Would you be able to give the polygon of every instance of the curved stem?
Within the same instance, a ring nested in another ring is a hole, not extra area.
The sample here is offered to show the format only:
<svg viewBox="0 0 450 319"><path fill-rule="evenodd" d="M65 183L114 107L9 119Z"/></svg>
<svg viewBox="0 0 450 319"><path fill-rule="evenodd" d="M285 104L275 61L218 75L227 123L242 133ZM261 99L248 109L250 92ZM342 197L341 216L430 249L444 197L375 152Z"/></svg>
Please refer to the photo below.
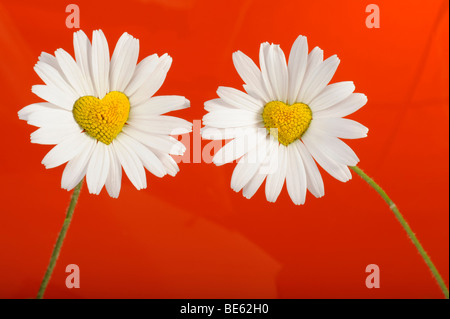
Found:
<svg viewBox="0 0 450 319"><path fill-rule="evenodd" d="M449 291L443 279L437 269L424 249L420 243L416 236L403 216L400 212L395 204L381 187L358 167L357 166L349 167L354 171L365 181L373 188L374 188L385 201L393 212L395 216L405 230L427 265L437 282L446 298L449 299Z"/></svg>
<svg viewBox="0 0 450 319"><path fill-rule="evenodd" d="M75 188L72 194L71 200L69 205L63 225L59 234L51 256L50 261L40 287L36 299L42 299L50 279L58 258L65 237L73 215L83 183L83 179Z"/></svg>

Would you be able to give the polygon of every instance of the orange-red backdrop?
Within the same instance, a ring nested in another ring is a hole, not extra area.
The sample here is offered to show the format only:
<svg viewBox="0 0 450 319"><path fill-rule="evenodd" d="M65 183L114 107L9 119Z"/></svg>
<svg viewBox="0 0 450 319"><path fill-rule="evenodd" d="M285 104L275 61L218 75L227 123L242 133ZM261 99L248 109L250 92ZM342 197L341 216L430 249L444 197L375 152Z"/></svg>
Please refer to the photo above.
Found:
<svg viewBox="0 0 450 319"><path fill-rule="evenodd" d="M333 81L354 80L358 91L369 96L369 103L352 117L370 128L369 138L349 142L361 159L360 166L384 186L406 217L448 284L449 274L449 192L448 1L375 1L380 7L381 29L368 29L365 24L367 1L237 1L184 0L72 1L8 1L0 0L1 145L0 297L27 298L36 295L71 194L59 188L63 167L47 170L39 163L50 147L29 143L29 134L35 129L17 118L17 110L40 99L31 93L31 85L42 83L32 69L41 51L51 52L61 47L72 53L72 30L65 27L66 5L76 3L80 6L81 28L91 37L92 30L102 27L112 47L125 30L141 40L140 59L153 53L169 53L175 60L160 94L179 94L190 98L192 107L176 114L189 120L200 119L204 115L203 102L214 97L218 85L241 87L242 82L233 67L231 53L240 50L257 60L260 42L280 43L286 54L299 33L307 36L311 47L319 45L327 57L337 53L342 62ZM89 195L84 189L46 296L50 298L84 298L105 297L172 298L441 298L442 294L423 261L384 202L358 176L344 185L323 173L327 196L317 200L309 194L305 206L292 205L285 188L275 205L266 202L262 189L250 201L229 188L233 164L217 167L211 164L183 164L176 178L148 176L148 189L138 192L125 177L119 199L110 199L104 190L100 196ZM81 289L65 288L65 266L72 263L79 265L81 272ZM367 289L365 267L372 263L379 265L381 272L381 289Z"/></svg>

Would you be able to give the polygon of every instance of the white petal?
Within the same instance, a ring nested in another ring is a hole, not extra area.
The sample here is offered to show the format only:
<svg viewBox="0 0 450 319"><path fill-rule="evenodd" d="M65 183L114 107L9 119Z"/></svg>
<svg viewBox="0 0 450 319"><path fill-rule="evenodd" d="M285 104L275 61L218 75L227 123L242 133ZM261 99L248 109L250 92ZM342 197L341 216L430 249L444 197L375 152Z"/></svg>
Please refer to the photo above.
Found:
<svg viewBox="0 0 450 319"><path fill-rule="evenodd" d="M108 148L110 159L110 167L108 175L105 184L106 189L111 198L118 198L121 189L122 169L120 162L116 153L114 143L111 143Z"/></svg>
<svg viewBox="0 0 450 319"><path fill-rule="evenodd" d="M67 79L67 80L78 95L79 96L84 96L90 93L89 87L86 80L79 67L75 61L69 53L62 49L55 50L55 56L60 67Z"/></svg>
<svg viewBox="0 0 450 319"><path fill-rule="evenodd" d="M233 172L231 182L231 187L234 191L239 192L252 178L256 174L260 168L262 163L265 159L267 155L268 150L268 146L265 139L261 139L263 140L259 140L258 145L252 149L240 159Z"/></svg>
<svg viewBox="0 0 450 319"><path fill-rule="evenodd" d="M179 172L179 168L175 160L168 154L152 149L152 150L158 158L162 163L165 169L166 173L170 175L170 176L174 176Z"/></svg>
<svg viewBox="0 0 450 319"><path fill-rule="evenodd" d="M262 78L261 72L254 62L247 56L243 53L239 51L233 53L233 62L236 69L242 79L246 84L245 88L248 93L253 93L253 97L257 99L261 99L263 101L268 101L268 96L265 90Z"/></svg>
<svg viewBox="0 0 450 319"><path fill-rule="evenodd" d="M312 111L315 112L325 109L342 101L349 97L353 93L355 89L355 85L350 80L345 82L340 82L329 85L318 95L311 101L309 105Z"/></svg>
<svg viewBox="0 0 450 319"><path fill-rule="evenodd" d="M309 152L301 141L297 141L291 145L295 145L301 156L305 169L306 175L307 187L314 196L318 198L322 197L325 193L324 188L324 184L319 170L317 166Z"/></svg>
<svg viewBox="0 0 450 319"><path fill-rule="evenodd" d="M79 97L75 91L70 84L66 82L66 81L58 70L46 63L40 61L34 66L34 70L45 83L46 84L57 89L74 101Z"/></svg>
<svg viewBox="0 0 450 319"><path fill-rule="evenodd" d="M340 61L336 55L329 58L317 66L311 73L307 80L303 82L302 88L300 92L304 91L301 101L302 102L309 105L314 98L326 87L331 80L335 73L340 62Z"/></svg>
<svg viewBox="0 0 450 319"><path fill-rule="evenodd" d="M136 154L132 150L122 143L116 138L113 142L117 157L119 160L126 174L131 182L138 190L147 188L147 185L145 171L142 163Z"/></svg>
<svg viewBox="0 0 450 319"><path fill-rule="evenodd" d="M156 53L152 55L147 57L142 60L136 67L132 78L127 86L124 91L127 96L133 95L144 83L144 82L148 81L149 77L155 69L159 62L160 61Z"/></svg>
<svg viewBox="0 0 450 319"><path fill-rule="evenodd" d="M136 116L143 115L158 115L181 109L188 108L190 105L189 100L182 96L174 96L156 96L151 98L147 101L143 103L138 106L131 107L130 113Z"/></svg>
<svg viewBox="0 0 450 319"><path fill-rule="evenodd" d="M203 120L203 124L208 126L220 128L240 127L247 126L254 126L255 124L259 124L263 122L262 115L252 112L241 110L235 109L237 110L218 110L204 115Z"/></svg>
<svg viewBox="0 0 450 319"><path fill-rule="evenodd" d="M352 149L346 144L340 140L336 137L317 134L317 132L313 132L308 135L314 135L315 147L330 158L336 162L342 164L350 166L355 166L359 161L359 159Z"/></svg>
<svg viewBox="0 0 450 319"><path fill-rule="evenodd" d="M272 202L276 201L283 187L286 176L287 168L287 149L285 145L280 144L278 148L278 159L276 154L272 154L270 164L272 172L267 175L266 186L265 190L266 196L267 201Z"/></svg>
<svg viewBox="0 0 450 319"><path fill-rule="evenodd" d="M286 60L284 53L278 45L269 45L268 53L265 58L268 76L276 100L285 102L287 101L288 89L288 71L287 67Z"/></svg>
<svg viewBox="0 0 450 319"><path fill-rule="evenodd" d="M165 169L162 163L152 151L144 145L125 134L121 134L116 138L124 145L133 150L136 155L137 155L144 166L149 171L154 175L158 177L163 177L165 174Z"/></svg>
<svg viewBox="0 0 450 319"><path fill-rule="evenodd" d="M56 167L70 160L76 156L80 151L84 149L89 142L89 138L83 133L76 133L66 138L60 143L58 144L49 151L42 161L42 165L43 163L47 169L51 168Z"/></svg>
<svg viewBox="0 0 450 319"><path fill-rule="evenodd" d="M245 198L250 199L256 192L262 184L267 175L267 173L256 173L251 179L245 186L243 189L243 195ZM262 165L268 165L266 164L268 163L264 164Z"/></svg>
<svg viewBox="0 0 450 319"><path fill-rule="evenodd" d="M323 61L324 56L323 54L323 50L318 47L316 47L308 54L307 68L306 72L308 73L312 73L316 67L320 65Z"/></svg>
<svg viewBox="0 0 450 319"><path fill-rule="evenodd" d="M358 93L352 93L349 97L342 101L328 108L319 111L314 113L314 118L316 119L321 118L336 117L344 117L353 113L358 110L367 103L367 98L364 94Z"/></svg>
<svg viewBox="0 0 450 319"><path fill-rule="evenodd" d="M209 112L221 111L225 110L237 110L238 108L226 102L223 99L219 98L215 98L217 99L212 99L205 102L204 105L204 109Z"/></svg>
<svg viewBox="0 0 450 319"><path fill-rule="evenodd" d="M98 195L105 184L109 172L110 166L110 154L108 150L109 146L101 142L97 142L94 149L87 168L86 179L87 184L89 191L89 193Z"/></svg>
<svg viewBox="0 0 450 319"><path fill-rule="evenodd" d="M311 123L311 125L309 129L316 130L320 133L325 135L348 139L355 139L367 137L368 128L357 122L349 119L339 118L315 118Z"/></svg>
<svg viewBox="0 0 450 319"><path fill-rule="evenodd" d="M110 75L110 90L123 92L133 76L138 58L139 52L139 40L132 37L132 36L125 32L119 39L117 43L111 59Z"/></svg>
<svg viewBox="0 0 450 319"><path fill-rule="evenodd" d="M220 140L231 139L248 134L252 134L261 128L251 127L226 128L218 128L205 126L201 130L201 134L203 139L212 140Z"/></svg>
<svg viewBox="0 0 450 319"><path fill-rule="evenodd" d="M305 169L303 162L297 147L293 145L289 145L287 148L287 165L286 184L288 192L292 200L296 205L300 205L305 203L306 194L307 186L307 181Z"/></svg>
<svg viewBox="0 0 450 319"><path fill-rule="evenodd" d="M229 163L239 158L248 152L252 150L257 147L262 140L266 137L266 133L264 132L256 132L242 136L236 138L229 142L216 153L213 158L213 163L219 166L224 164Z"/></svg>
<svg viewBox="0 0 450 319"><path fill-rule="evenodd" d="M67 80L64 75L55 57L52 55L48 53L44 52L42 52L38 59L40 61L49 65L58 71L60 75L65 79L63 80Z"/></svg>
<svg viewBox="0 0 450 319"><path fill-rule="evenodd" d="M83 179L86 174L87 170L87 166L91 157L92 153L97 142L95 139L90 139L89 143L86 144L82 150L81 148L79 154L69 161L66 166L63 173L61 183L61 187L64 189L71 190Z"/></svg>
<svg viewBox="0 0 450 319"><path fill-rule="evenodd" d="M18 113L19 119L27 121L32 114L37 113L44 111L44 112L54 110L63 110L69 114L73 114L72 113L56 105L46 102L42 102L44 103L37 103L31 104L21 109Z"/></svg>
<svg viewBox="0 0 450 319"><path fill-rule="evenodd" d="M45 85L32 85L32 92L42 99L47 101L55 105L59 106L63 108L71 111L76 100L73 96L69 96L57 88L53 86Z"/></svg>
<svg viewBox="0 0 450 319"><path fill-rule="evenodd" d="M305 74L307 66L308 56L308 47L307 38L303 36L299 36L294 43L291 49L289 56L288 70L289 78L288 97L287 101L290 106L295 103Z"/></svg>
<svg viewBox="0 0 450 319"><path fill-rule="evenodd" d="M192 123L180 118L171 116L136 116L132 117L130 112L130 117L127 123L131 126L148 133L158 134L177 135L188 133L192 131Z"/></svg>
<svg viewBox="0 0 450 319"><path fill-rule="evenodd" d="M159 62L154 71L150 74L148 74L146 81L137 89L135 93L131 94L129 97L131 105L138 105L146 101L152 97L159 89L162 85L166 77L167 73L170 68L172 62L172 58L166 54L160 58Z"/></svg>
<svg viewBox="0 0 450 319"><path fill-rule="evenodd" d="M27 124L40 127L48 127L71 128L77 130L79 127L75 121L72 113L66 110L57 107L45 106L38 111L33 112L26 116L27 118Z"/></svg>
<svg viewBox="0 0 450 319"><path fill-rule="evenodd" d="M149 147L160 151L166 153L174 155L183 155L186 149L186 147L179 141L170 136L158 135L144 132L140 130L136 129L131 126L123 127L123 132L143 144Z"/></svg>
<svg viewBox="0 0 450 319"><path fill-rule="evenodd" d="M268 98L267 102L276 100L275 99L275 94L270 82L269 73L267 63L269 52L270 47L269 43L265 42L267 43L262 43L260 47L260 54L259 52L260 63L262 78L265 89L268 94Z"/></svg>
<svg viewBox="0 0 450 319"><path fill-rule="evenodd" d="M109 74L110 62L109 49L107 41L101 29L93 31L92 50L92 58L91 62L92 70L92 79L94 87L95 88L97 97L101 99L109 92Z"/></svg>
<svg viewBox="0 0 450 319"><path fill-rule="evenodd" d="M225 87L218 87L217 93L224 102L236 108L245 110L253 112L261 112L264 106L261 102L245 93L240 91L233 88Z"/></svg>
<svg viewBox="0 0 450 319"><path fill-rule="evenodd" d="M81 134L82 130L81 128L72 126L64 126L60 127L42 127L30 134L31 143L46 145L55 145L60 143L67 139L67 138L76 134Z"/></svg>
<svg viewBox="0 0 450 319"><path fill-rule="evenodd" d="M95 90L92 82L91 67L92 46L88 38L85 33L81 30L74 32L73 42L74 44L74 50L76 62L80 69L83 75L87 85L88 89L87 95L95 95Z"/></svg>
<svg viewBox="0 0 450 319"><path fill-rule="evenodd" d="M339 181L346 182L351 179L351 174L347 166L343 164L338 163L335 159L330 157L327 153L325 153L323 148L318 147L318 139L316 135L310 134L304 134L302 138L303 141L308 150L323 169L325 169L328 173Z"/></svg>
<svg viewBox="0 0 450 319"><path fill-rule="evenodd" d="M244 187L243 190L243 196L249 199L254 195L259 188L270 171L269 170L270 162L271 158L275 153L278 157L277 153L278 145L273 140L270 136L267 136L266 141L266 146L268 150L266 157L262 163L258 171Z"/></svg>
<svg viewBox="0 0 450 319"><path fill-rule="evenodd" d="M303 101L307 87L307 85L306 84L310 82L311 77L314 73L315 69L323 62L323 51L319 47L315 47L309 54L307 60L307 64L306 69L296 100L296 102L303 102Z"/></svg>

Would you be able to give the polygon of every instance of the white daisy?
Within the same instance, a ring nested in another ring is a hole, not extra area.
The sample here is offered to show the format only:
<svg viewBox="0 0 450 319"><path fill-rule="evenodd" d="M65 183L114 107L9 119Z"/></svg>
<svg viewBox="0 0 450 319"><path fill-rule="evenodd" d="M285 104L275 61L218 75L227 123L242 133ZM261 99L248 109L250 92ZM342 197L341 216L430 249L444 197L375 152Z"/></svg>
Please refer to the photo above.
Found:
<svg viewBox="0 0 450 319"><path fill-rule="evenodd" d="M307 188L315 197L322 197L324 193L323 181L315 161L326 171L335 178L343 182L352 179L348 166L354 166L360 161L351 148L338 138L354 139L366 137L369 129L354 121L342 118L356 111L367 103L367 98L364 94L354 93L355 87L353 82L341 82L328 85L341 61L335 55L323 61L323 51L317 47L308 54L307 37L299 36L293 45L287 63L283 52L278 45L263 43L260 48L260 70L249 57L239 51L233 53L233 60L236 70L245 83L244 88L247 93L233 88L219 87L217 93L220 98L207 101L204 108L209 112L203 119L204 127L202 131L203 138L217 140L234 138L215 154L213 161L218 166L240 158L231 178L231 188L237 192L243 189L243 195L248 198L252 197L266 178L265 191L268 202L275 202L283 187L285 179L289 195L295 204L304 204Z"/></svg>
<svg viewBox="0 0 450 319"><path fill-rule="evenodd" d="M31 143L56 145L44 158L42 162L46 168L53 168L68 162L63 172L61 184L62 188L72 190L85 176L90 194L99 194L105 184L110 197L118 197L121 187L122 167L130 180L137 189L144 189L147 185L144 167L156 176L161 177L167 174L174 176L179 170L177 165L170 155L183 155L185 146L169 134L191 132L191 123L179 118L160 114L189 107L189 101L183 96L153 96L162 85L173 59L166 54L159 57L155 54L147 57L137 64L139 49L139 40L126 33L120 37L111 58L107 41L102 30L93 31L92 45L83 31L74 32L74 44L75 60L63 49L57 49L54 56L43 52L34 68L46 85L33 85L32 92L48 102L32 104L19 111L19 118L27 121L29 125L41 127L31 134Z"/></svg>

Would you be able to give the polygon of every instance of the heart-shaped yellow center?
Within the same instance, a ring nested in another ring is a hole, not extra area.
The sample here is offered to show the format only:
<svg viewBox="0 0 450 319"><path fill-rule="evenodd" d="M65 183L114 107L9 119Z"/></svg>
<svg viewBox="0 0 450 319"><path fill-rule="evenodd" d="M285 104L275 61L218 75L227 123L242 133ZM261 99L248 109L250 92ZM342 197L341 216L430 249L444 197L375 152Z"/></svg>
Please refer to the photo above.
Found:
<svg viewBox="0 0 450 319"><path fill-rule="evenodd" d="M128 118L130 109L130 105L127 95L117 91L112 91L105 95L102 99L92 96L83 96L76 101L73 108L73 113L75 120L85 132L99 141L107 145L111 143L121 131Z"/></svg>
<svg viewBox="0 0 450 319"><path fill-rule="evenodd" d="M265 126L270 134L277 138L280 143L286 146L290 144L301 137L308 128L312 119L312 112L308 105L301 103L296 103L292 105L288 105L280 101L272 101L265 105L262 115Z"/></svg>

